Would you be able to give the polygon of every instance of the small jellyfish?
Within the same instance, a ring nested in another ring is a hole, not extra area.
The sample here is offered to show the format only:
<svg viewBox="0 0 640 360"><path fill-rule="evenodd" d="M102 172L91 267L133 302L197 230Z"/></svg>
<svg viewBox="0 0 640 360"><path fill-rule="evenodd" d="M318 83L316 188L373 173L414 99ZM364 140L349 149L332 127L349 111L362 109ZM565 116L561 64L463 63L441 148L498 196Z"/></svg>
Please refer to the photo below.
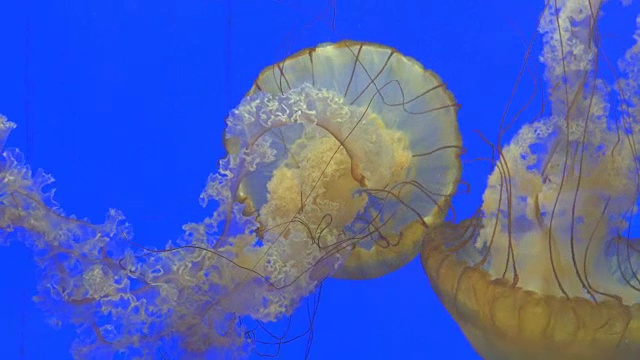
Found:
<svg viewBox="0 0 640 360"><path fill-rule="evenodd" d="M200 198L202 205L215 204L212 216L183 226L184 235L161 250L148 249L134 243L131 227L119 211L110 210L104 224L94 224L65 214L45 188L54 179L41 171L32 174L18 150L4 150L0 178L0 241L20 240L32 249L42 272L37 299L54 323L71 322L78 325L79 335L71 350L75 358L109 358L119 353L131 358L144 358L164 342L176 342L189 358L244 358L256 345L243 320L276 321L294 312L303 298L314 292L326 277L363 278L380 276L405 264L419 253L425 230L441 222L460 176L460 138L456 121L457 104L440 79L414 60L382 45L346 41L305 50L263 71L245 98L227 117L224 143L228 155L219 161L217 171L210 175ZM15 125L0 117L0 145Z"/></svg>
<svg viewBox="0 0 640 360"><path fill-rule="evenodd" d="M640 122L638 82L640 78L639 43L634 45L619 63L621 76L610 85L602 75L607 59L601 52L597 22L600 16L601 1L565 0L547 3L539 24L543 42L542 57L551 108L548 114L520 129L508 145L501 149L498 143L499 156L483 197L483 205L477 215L459 224L446 223L428 233L421 257L424 269L439 297L478 353L486 359L637 359L640 355L640 244L633 228L640 185L640 160L638 153ZM640 29L634 39L640 41Z"/></svg>

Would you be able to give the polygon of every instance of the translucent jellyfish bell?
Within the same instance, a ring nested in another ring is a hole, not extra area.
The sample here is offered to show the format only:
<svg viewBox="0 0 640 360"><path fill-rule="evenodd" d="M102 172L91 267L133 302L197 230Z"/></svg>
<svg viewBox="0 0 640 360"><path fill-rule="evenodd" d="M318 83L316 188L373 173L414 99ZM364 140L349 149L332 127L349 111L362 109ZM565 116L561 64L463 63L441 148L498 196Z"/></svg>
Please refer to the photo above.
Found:
<svg viewBox="0 0 640 360"><path fill-rule="evenodd" d="M520 129L509 145L501 149L500 156L483 197L482 211L475 217L456 225L446 224L430 232L422 256L423 266L440 298L479 354L487 359L638 359L640 352L640 243L631 232L640 188L638 86L640 78L639 45L632 47L620 63L622 75L614 86L607 84L599 72L599 37L596 22L600 13L600 3L586 0L567 0L550 3L542 16L540 25L544 46L542 58L551 106L551 114ZM615 99L614 87L620 96Z"/></svg>
<svg viewBox="0 0 640 360"><path fill-rule="evenodd" d="M374 44L345 41L335 44L325 44L298 53L264 70L243 102L229 117L225 140L229 154L263 149L259 156L270 159L269 164L242 174L236 198L258 213L262 236L283 237L282 246L291 246L291 241L301 241L304 248L313 243L325 252L345 251L351 253L341 266L333 266L324 273L343 278L369 278L383 275L400 267L415 257L420 249L423 229L442 221L460 175L459 157L461 142L456 120L457 104L438 76L391 48ZM318 264L313 271L319 272L323 264Z"/></svg>

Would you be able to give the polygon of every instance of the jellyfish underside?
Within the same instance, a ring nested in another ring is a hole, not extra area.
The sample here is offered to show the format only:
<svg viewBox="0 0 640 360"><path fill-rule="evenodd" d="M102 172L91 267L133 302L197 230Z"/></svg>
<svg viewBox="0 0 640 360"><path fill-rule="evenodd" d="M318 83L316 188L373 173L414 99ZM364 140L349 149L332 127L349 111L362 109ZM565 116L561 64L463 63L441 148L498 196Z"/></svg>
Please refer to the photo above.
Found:
<svg viewBox="0 0 640 360"><path fill-rule="evenodd" d="M280 95L302 88L335 92L333 101L343 103L345 107L342 113L320 109L315 105L303 109L318 138L323 138L322 148L314 148L306 131L292 135L282 131L278 124L271 123L259 132L272 131L289 157L283 164L283 169L275 172L270 184L289 183L281 189L288 194L285 201L271 207L282 215L276 220L269 220L261 213L260 218L264 228L272 229L277 223L322 230L323 239L313 240L326 249L347 249L349 256L331 275L338 278L361 279L382 276L405 265L419 253L425 228L442 222L459 177L460 169L459 156L461 145L456 119L457 106L453 97L436 74L423 69L422 65L390 48L374 44L344 41L336 44L326 44L302 51L262 71L248 95L259 93ZM293 225L291 219L299 220L307 209L308 196L349 199L348 211L323 210L313 219ZM260 208L266 201L253 175L249 175L240 183L238 195L251 209ZM324 165L311 169L302 165L298 159L303 152L329 166L338 161L344 161L344 172L339 175ZM342 234L324 233L330 224ZM287 145L287 138L301 139ZM235 139L227 130L226 141Z"/></svg>
<svg viewBox="0 0 640 360"><path fill-rule="evenodd" d="M199 200L204 207L212 201L217 206L209 218L184 225L185 234L160 251L132 245L132 232L121 213L111 209L104 224L95 224L67 216L44 188L54 179L40 171L32 173L17 150L4 150L0 178L0 244L17 239L33 249L42 272L37 300L55 321L78 323L80 336L71 349L75 358L106 357L125 352L128 358L143 358L165 341L177 341L189 358L246 357L256 345L243 320L275 321L293 313L303 299L327 277L366 278L377 277L401 267L419 253L425 229L441 222L459 178L461 145L456 120L457 105L439 78L412 59L381 45L346 41L306 50L264 70L249 93L227 117L224 143L228 153L210 176ZM0 146L15 125L0 116Z"/></svg>
<svg viewBox="0 0 640 360"><path fill-rule="evenodd" d="M585 0L549 2L539 24L544 43L542 61L546 67L545 79L550 88L551 115L522 127L508 145L502 148L484 194L482 208L477 215L458 224L446 223L429 231L421 257L424 269L439 297L478 353L486 359L637 359L640 352L640 268L639 240L630 236L629 229L635 210L640 181L637 147L638 115L635 101L638 77L637 44L627 52L620 66L624 77L619 78L615 87L608 86L599 76L597 63L599 55L596 23L601 3ZM622 101L618 112L612 110L611 89L618 87Z"/></svg>

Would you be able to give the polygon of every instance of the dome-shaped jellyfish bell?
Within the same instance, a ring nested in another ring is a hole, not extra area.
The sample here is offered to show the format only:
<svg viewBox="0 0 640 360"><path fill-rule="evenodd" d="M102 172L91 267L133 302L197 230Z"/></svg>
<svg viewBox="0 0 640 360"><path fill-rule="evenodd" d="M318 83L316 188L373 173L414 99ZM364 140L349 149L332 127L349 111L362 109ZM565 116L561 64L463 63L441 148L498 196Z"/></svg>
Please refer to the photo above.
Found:
<svg viewBox="0 0 640 360"><path fill-rule="evenodd" d="M231 175L241 177L238 187L230 190L244 206L244 214L256 213L259 227L256 231L274 254L264 256L271 269L276 262L296 276L312 268L309 275L317 279L332 275L341 278L370 278L383 275L404 265L419 253L425 228L441 222L457 185L461 169L459 158L461 142L456 119L457 105L452 95L437 75L423 68L419 63L389 47L370 43L345 41L334 44L324 44L300 52L264 70L242 102L228 117L224 143L229 154L248 154L239 158L246 162L241 173ZM318 252L300 264L282 262L282 251L299 255L311 250ZM338 260L331 254L341 254L343 260ZM277 251L281 245L288 250Z"/></svg>
<svg viewBox="0 0 640 360"><path fill-rule="evenodd" d="M446 223L429 231L421 257L424 268L435 291L478 353L487 359L640 359L640 241L627 238L628 217L633 213L638 194L638 166L634 146L613 128L592 122L583 134L580 129L568 137L564 130L564 119L546 120L525 126L503 151L502 160L490 177L481 212L476 216L457 224ZM544 147L539 157L530 151L530 143Z"/></svg>

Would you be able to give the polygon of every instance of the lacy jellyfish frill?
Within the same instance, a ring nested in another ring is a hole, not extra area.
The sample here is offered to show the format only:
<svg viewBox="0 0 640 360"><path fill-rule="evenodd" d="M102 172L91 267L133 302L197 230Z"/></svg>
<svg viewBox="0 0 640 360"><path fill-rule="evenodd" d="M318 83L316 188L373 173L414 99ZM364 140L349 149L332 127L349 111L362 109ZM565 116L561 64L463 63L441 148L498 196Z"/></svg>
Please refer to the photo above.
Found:
<svg viewBox="0 0 640 360"><path fill-rule="evenodd" d="M98 357L107 358L122 352L129 358L143 358L163 343L176 341L189 357L236 358L247 356L255 344L241 320L248 318L263 322L274 321L288 315L329 276L363 278L379 276L400 267L418 254L425 229L442 220L459 178L461 145L456 120L457 105L439 78L412 59L381 45L345 41L306 50L264 70L242 102L228 115L224 141L228 155L219 162L217 172L211 175L201 196L201 204L214 203L217 208L208 219L184 225L185 234L162 250L145 249L132 243L132 231L120 212L111 209L104 224L92 224L65 214L52 199L52 192L44 189L54 179L41 171L32 173L17 150L5 150L0 176L0 207L1 241L20 240L33 250L42 271L37 299L54 322L75 322L80 330L72 351L76 358ZM2 118L0 136L3 144L14 125Z"/></svg>

